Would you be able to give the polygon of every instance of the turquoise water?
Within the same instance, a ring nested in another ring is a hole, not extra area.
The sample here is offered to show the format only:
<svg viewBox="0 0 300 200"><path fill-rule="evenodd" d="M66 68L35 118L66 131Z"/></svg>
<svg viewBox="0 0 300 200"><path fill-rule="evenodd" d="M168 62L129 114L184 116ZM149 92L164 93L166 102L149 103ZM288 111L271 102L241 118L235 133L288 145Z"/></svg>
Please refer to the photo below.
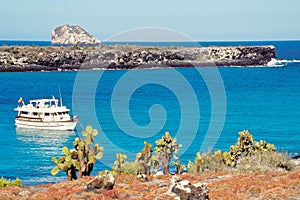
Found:
<svg viewBox="0 0 300 200"><path fill-rule="evenodd" d="M108 168L113 164L116 152L129 154L129 160L133 160L135 154L143 148L143 140L153 143L167 131L178 138L178 142L183 144L180 154L182 161L186 163L189 159L193 159L197 151L206 151L212 148L217 149L227 150L231 144L235 143L238 136L237 132L248 128L256 140L263 139L275 144L277 149L299 154L300 116L300 62L300 42L294 41L287 42L257 42L261 44L275 44L278 58L289 60L284 67L254 67L248 68L236 67L167 69L103 71L58 72L0 73L0 139L1 151L0 176L13 179L19 176L25 185L56 182L65 179L65 173L60 173L56 178L49 175L52 167L51 157L61 155L60 149L65 145L71 147L73 139L79 135L85 125L90 124L99 129L99 133L95 140L105 147L104 156L96 165L94 172ZM13 110L20 96L28 103L29 99L59 97L59 87L62 94L64 104L72 110L73 114L79 115L80 121L75 132L56 132L16 129L13 121L16 114ZM249 45L258 43L245 42L237 44ZM223 45L235 45L238 43L223 43Z"/></svg>

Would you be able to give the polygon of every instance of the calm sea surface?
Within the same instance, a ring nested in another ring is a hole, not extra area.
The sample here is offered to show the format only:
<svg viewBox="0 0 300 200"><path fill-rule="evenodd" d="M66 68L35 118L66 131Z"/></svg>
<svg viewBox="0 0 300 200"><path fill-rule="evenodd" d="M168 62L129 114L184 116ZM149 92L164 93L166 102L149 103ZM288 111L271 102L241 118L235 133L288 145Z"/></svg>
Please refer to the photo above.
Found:
<svg viewBox="0 0 300 200"><path fill-rule="evenodd" d="M90 124L99 130L99 134L96 138L96 142L105 147L103 159L97 162L93 172L109 168L115 159L115 153L119 152L129 154L129 161L134 160L136 153L142 149L144 140L153 143L167 131L178 138L178 142L183 144L180 154L181 160L186 163L193 159L197 151L207 151L211 149L219 149L226 150L237 141L239 131L247 129L251 132L256 140L264 139L276 146L278 150L287 151L294 155L300 152L300 53L300 41L266 41L262 42L222 42L214 43L210 42L200 43L201 46L218 45L275 45L278 59L283 61L276 67L253 67L249 68L239 67L195 68L138 70L62 72L36 72L14 73L0 73L0 143L1 149L0 176L10 179L20 178L25 185L56 182L67 178L62 171L55 178L49 174L54 165L50 157L61 155L61 148L66 145L72 148L72 142L81 132L86 125ZM22 129L16 129L14 122L15 114L14 110L21 95L27 104L30 99L58 97L60 89L64 104L71 109L73 114L79 115L80 122L74 132L39 131ZM15 41L0 41L0 44L17 45L35 45L42 46L49 45L51 42ZM160 43L159 45L176 45L189 46L189 43Z"/></svg>

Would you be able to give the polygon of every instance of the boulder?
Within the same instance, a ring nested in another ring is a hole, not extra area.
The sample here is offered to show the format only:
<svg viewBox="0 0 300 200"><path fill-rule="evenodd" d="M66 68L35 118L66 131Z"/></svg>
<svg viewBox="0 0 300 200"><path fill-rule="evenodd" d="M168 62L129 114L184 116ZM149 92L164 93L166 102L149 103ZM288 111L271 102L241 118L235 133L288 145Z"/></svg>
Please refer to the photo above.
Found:
<svg viewBox="0 0 300 200"><path fill-rule="evenodd" d="M74 26L68 25L64 25L56 28L52 31L52 39L51 41L52 45L82 45L80 46L89 45L97 45L101 43L100 41L91 35L89 33L79 26L75 25Z"/></svg>
<svg viewBox="0 0 300 200"><path fill-rule="evenodd" d="M295 167L300 167L300 155L295 155L297 156L293 156L291 160L291 161Z"/></svg>
<svg viewBox="0 0 300 200"><path fill-rule="evenodd" d="M112 190L115 183L115 178L110 174L103 174L105 175L97 176L92 180L88 183L87 187L87 191L91 191L100 193L101 192L108 190Z"/></svg>
<svg viewBox="0 0 300 200"><path fill-rule="evenodd" d="M187 180L182 180L178 177L177 176L173 176L170 182L171 184L168 194L171 196L175 197L175 199L188 200L209 200L209 191L206 183L202 183L198 182L199 183L192 184Z"/></svg>

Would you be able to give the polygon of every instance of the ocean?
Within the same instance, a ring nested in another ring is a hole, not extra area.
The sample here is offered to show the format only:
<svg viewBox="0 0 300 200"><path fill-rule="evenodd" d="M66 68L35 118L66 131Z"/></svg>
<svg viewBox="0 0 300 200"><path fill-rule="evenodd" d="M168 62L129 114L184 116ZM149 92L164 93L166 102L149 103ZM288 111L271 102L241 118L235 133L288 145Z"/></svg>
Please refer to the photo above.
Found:
<svg viewBox="0 0 300 200"><path fill-rule="evenodd" d="M263 139L276 145L277 150L287 152L291 155L300 155L300 122L300 41L258 41L256 42L199 42L200 46L261 45L275 45L278 60L270 66L238 67L222 67L163 69L102 71L30 72L0 73L0 138L1 152L0 175L8 179L20 178L24 185L34 185L42 183L52 183L66 179L65 173L61 172L55 177L51 176L50 172L54 165L51 160L52 156L60 156L62 146L72 147L73 138L80 136L84 127L89 124L98 129L100 134L94 140L105 148L103 158L97 161L93 174L101 170L108 169L113 165L116 153L124 153L128 155L128 161L134 161L136 153L144 147L143 141L147 141L155 145L155 140L159 139L167 131L184 146L178 151L182 163L187 164L188 160L193 160L197 151L205 152L220 149L224 151L237 141L239 131L247 129L253 134L255 140ZM17 101L21 96L27 104L30 99L59 97L61 92L63 103L81 120L74 132L47 131L24 129L17 129L14 124L16 113L13 109L18 105ZM0 45L28 45L45 46L50 45L50 41L0 41ZM154 43L159 46L191 46L193 43ZM152 43L134 43L138 45L155 45Z"/></svg>

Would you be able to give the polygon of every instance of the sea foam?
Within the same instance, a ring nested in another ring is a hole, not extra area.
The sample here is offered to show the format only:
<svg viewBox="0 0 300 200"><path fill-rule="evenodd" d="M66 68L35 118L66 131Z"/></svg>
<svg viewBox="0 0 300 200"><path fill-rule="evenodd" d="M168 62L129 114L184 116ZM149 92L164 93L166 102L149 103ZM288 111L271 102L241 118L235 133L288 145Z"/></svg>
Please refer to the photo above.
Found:
<svg viewBox="0 0 300 200"><path fill-rule="evenodd" d="M272 58L271 61L270 60L267 64L268 67L283 67L289 65L287 64L298 63L300 62L300 60L293 59L293 60L280 59L276 59Z"/></svg>

